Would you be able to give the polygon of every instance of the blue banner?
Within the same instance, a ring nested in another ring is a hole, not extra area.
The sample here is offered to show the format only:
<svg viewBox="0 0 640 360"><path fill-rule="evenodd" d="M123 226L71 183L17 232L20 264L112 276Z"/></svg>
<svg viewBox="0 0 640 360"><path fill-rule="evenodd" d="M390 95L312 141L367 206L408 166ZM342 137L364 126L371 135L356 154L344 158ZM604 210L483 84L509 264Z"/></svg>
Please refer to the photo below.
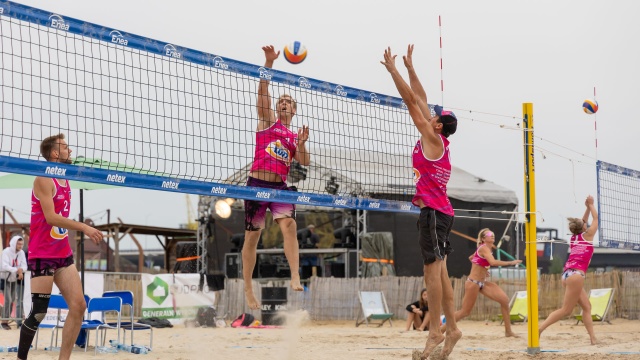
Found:
<svg viewBox="0 0 640 360"><path fill-rule="evenodd" d="M0 155L0 172L16 173L28 175L49 177L127 187L194 194L199 195L220 197L249 200L253 200L339 208L381 211L419 213L419 208L407 202L345 196L340 196L308 193L243 186L156 176L58 163L17 158Z"/></svg>
<svg viewBox="0 0 640 360"><path fill-rule="evenodd" d="M0 15L83 36L126 47L164 56L177 61L185 61L205 66L289 85L333 95L382 105L406 109L406 105L400 98L384 95L292 74L207 53L152 39L68 17L8 1L0 1Z"/></svg>

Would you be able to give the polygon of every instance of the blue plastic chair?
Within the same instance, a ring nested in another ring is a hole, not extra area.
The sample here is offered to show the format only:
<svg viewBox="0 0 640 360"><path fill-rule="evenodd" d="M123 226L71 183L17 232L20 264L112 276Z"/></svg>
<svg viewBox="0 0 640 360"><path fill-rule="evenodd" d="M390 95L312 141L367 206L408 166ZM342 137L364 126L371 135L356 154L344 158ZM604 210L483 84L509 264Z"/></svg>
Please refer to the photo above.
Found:
<svg viewBox="0 0 640 360"><path fill-rule="evenodd" d="M99 335L101 331L104 331L101 346L105 346L106 330L113 329L118 331L117 339L120 339L121 319L122 299L119 297L99 297L97 298L93 298L89 301L88 310L89 315L94 312L98 312L102 313L101 320L89 320L83 322L81 329L87 330L87 343L85 347L85 352L88 347L89 333L92 330L96 330L96 340L94 349L94 353L97 354ZM108 312L117 312L117 322L113 324L110 324L105 321L105 314Z"/></svg>
<svg viewBox="0 0 640 360"><path fill-rule="evenodd" d="M126 322L121 322L121 326L123 330L123 334L122 343L126 345L126 331L131 331L131 345L134 345L134 332L141 330L149 330L149 350L153 349L152 348L153 334L153 327L147 324L138 323L134 321L134 296L132 292L127 290L120 291L110 291L104 292L102 296L105 297L109 296L110 297L116 296L122 298L122 306L128 306L129 308L130 319Z"/></svg>
<svg viewBox="0 0 640 360"><path fill-rule="evenodd" d="M49 302L48 309L57 309L58 311L56 317L56 324L40 324L36 331L35 348L37 351L38 343L39 329L44 328L52 329L50 347L53 347L54 341L54 333L55 335L55 342L57 346L58 340L58 329L64 325L60 320L61 314L61 310L69 310L68 306L65 300L62 295L56 295L52 294Z"/></svg>

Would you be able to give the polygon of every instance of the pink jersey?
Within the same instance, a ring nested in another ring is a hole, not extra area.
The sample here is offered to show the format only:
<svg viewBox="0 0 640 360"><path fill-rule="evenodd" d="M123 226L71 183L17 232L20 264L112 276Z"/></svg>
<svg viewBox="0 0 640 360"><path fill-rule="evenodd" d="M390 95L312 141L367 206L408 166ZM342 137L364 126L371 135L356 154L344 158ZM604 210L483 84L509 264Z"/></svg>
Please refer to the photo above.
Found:
<svg viewBox="0 0 640 360"><path fill-rule="evenodd" d="M42 209L40 201L32 190L32 208L31 213L30 236L28 251L29 259L44 258L65 258L72 255L72 251L68 239L68 230L66 229L49 225L46 220ZM58 183L65 180L52 179L56 189L53 199L55 212L66 218L69 218L71 198L71 190L68 181L65 187Z"/></svg>
<svg viewBox="0 0 640 360"><path fill-rule="evenodd" d="M420 140L418 140L413 152L413 160L414 182L416 185L416 193L412 201L414 205L419 206L418 200L422 200L424 205L448 215L453 216L454 212L447 194L447 184L449 180L451 172L451 167L449 147L449 142L446 137L439 135L443 143L444 150L443 154L439 159L433 160L427 159L424 155Z"/></svg>
<svg viewBox="0 0 640 360"><path fill-rule="evenodd" d="M286 181L290 165L295 155L297 147L297 134L290 130L278 120L273 125L266 129L256 132L256 147L253 165L251 171L255 171L266 170L280 175L283 181Z"/></svg>
<svg viewBox="0 0 640 360"><path fill-rule="evenodd" d="M479 253L479 249L486 245L485 244L481 244L478 248L474 254L472 261L472 263L473 263L482 267L488 268L490 267L490 263L485 258L481 257Z"/></svg>
<svg viewBox="0 0 640 360"><path fill-rule="evenodd" d="M570 254L568 259L564 267L564 271L571 269L579 270L586 273L592 257L594 250L592 242L587 241L583 239L583 234L579 234L571 236L570 249Z"/></svg>

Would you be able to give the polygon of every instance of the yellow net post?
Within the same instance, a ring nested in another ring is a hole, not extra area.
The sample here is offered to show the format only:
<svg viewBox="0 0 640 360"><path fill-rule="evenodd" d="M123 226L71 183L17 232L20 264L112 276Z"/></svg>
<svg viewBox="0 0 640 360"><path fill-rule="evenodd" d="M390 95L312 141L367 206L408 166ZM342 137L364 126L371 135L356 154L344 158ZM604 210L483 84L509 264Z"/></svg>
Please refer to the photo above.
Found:
<svg viewBox="0 0 640 360"><path fill-rule="evenodd" d="M525 166L524 171L525 211L527 220L525 225L526 241L526 264L527 286L528 316L528 343L527 354L536 354L540 353L538 326L538 280L537 276L536 219L535 184L534 138L533 123L533 103L523 103L524 145L524 162Z"/></svg>

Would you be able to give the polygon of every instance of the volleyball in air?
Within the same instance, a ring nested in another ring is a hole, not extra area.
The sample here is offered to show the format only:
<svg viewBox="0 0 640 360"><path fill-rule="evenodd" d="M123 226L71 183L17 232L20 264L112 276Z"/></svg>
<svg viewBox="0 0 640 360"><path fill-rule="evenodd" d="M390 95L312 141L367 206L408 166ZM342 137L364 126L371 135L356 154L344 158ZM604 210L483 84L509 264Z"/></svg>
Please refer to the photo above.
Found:
<svg viewBox="0 0 640 360"><path fill-rule="evenodd" d="M307 54L307 50L305 46L299 41L294 41L284 47L284 56L287 61L292 64L298 64L305 60Z"/></svg>
<svg viewBox="0 0 640 360"><path fill-rule="evenodd" d="M583 111L588 114L595 114L598 110L598 104L595 100L589 99L588 99L583 102Z"/></svg>

